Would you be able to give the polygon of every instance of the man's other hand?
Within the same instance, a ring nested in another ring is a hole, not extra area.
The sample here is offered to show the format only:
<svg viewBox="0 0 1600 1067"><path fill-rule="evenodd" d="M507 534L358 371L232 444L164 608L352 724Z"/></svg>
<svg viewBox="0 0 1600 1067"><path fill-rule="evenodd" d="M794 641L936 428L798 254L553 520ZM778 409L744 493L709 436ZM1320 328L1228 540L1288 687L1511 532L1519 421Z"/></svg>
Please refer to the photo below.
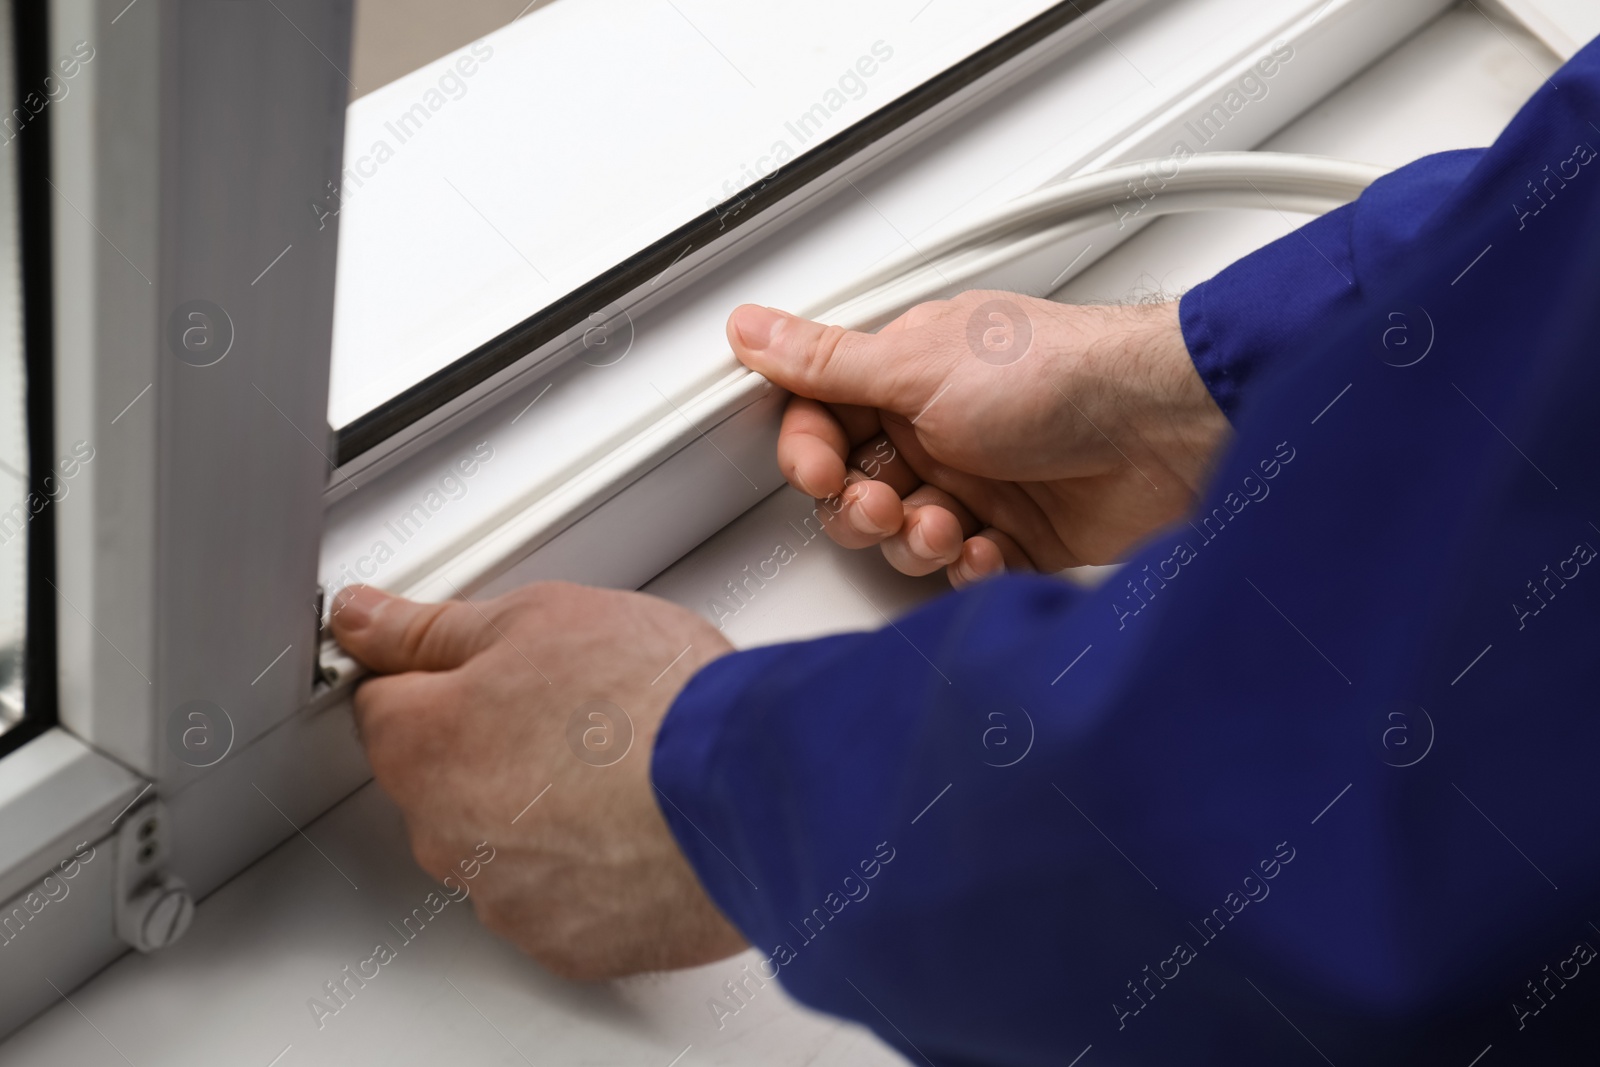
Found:
<svg viewBox="0 0 1600 1067"><path fill-rule="evenodd" d="M1047 570L1115 561L1143 537L1187 512L1230 427L1194 368L1181 334L1176 303L1129 306L1073 306L1010 293L976 291L914 307L874 335L847 331L755 305L742 305L731 314L726 332L739 360L791 392L778 444L778 463L791 485L817 499L843 495L843 505L827 524L831 537L846 548L878 544L894 568L916 576L944 568L957 586L1009 568Z"/></svg>
<svg viewBox="0 0 1600 1067"><path fill-rule="evenodd" d="M471 884L471 898L483 923L560 975L582 981L706 963L740 951L745 941L705 895L661 814L650 778L650 758L659 724L679 690L701 665L731 650L719 632L692 613L645 595L540 582L490 601L419 604L365 587L349 587L335 599L333 634L352 656L382 676L364 682L354 696L355 718L377 780L403 811L415 857L425 871L442 880L486 841L495 856Z"/></svg>

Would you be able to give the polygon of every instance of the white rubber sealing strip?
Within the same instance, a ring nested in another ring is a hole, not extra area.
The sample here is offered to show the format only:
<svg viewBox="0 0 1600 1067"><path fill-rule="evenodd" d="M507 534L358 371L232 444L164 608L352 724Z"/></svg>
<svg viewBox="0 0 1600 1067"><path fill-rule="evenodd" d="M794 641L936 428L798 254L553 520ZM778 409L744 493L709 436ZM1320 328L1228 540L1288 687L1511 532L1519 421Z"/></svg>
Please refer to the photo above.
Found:
<svg viewBox="0 0 1600 1067"><path fill-rule="evenodd" d="M874 329L909 308L1050 244L1118 220L1116 205L1128 202L1141 188L1139 220L1202 210L1247 208L1319 214L1351 201L1386 171L1383 167L1322 157L1256 152L1198 154L1183 160L1143 160L1065 179L927 236L915 248L891 258L800 314L855 330ZM528 500L523 507L471 533L424 565L395 591L409 598L434 602L477 590L516 561L523 559L725 419L772 392L771 382L740 365L729 351L720 378L692 398L667 408L655 421L554 489ZM355 680L361 669L330 640L323 643L321 660L331 686L339 688Z"/></svg>

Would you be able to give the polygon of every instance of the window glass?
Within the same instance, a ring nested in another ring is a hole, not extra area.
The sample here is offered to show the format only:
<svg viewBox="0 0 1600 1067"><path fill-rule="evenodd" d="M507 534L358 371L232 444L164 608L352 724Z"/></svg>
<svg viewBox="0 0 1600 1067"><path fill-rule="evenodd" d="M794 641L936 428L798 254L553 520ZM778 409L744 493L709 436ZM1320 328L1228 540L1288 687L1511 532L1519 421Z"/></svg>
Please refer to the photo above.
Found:
<svg viewBox="0 0 1600 1067"><path fill-rule="evenodd" d="M342 462L594 313L605 313L609 299L648 284L674 261L774 203L786 179L802 184L852 155L1024 46L1099 6L1095 0L817 0L801 5L755 4L740 0L547 0L524 12L486 0L414 15L410 32L399 26L400 12L423 1L363 0L356 27L356 95L347 116L343 172L312 211L337 219L340 243L329 414ZM432 53L437 57L377 88L364 84L403 70ZM511 21L475 38L510 10Z"/></svg>
<svg viewBox="0 0 1600 1067"><path fill-rule="evenodd" d="M19 723L24 713L24 668L30 484L26 410L26 378L22 339L17 216L17 152L14 140L25 133L13 111L16 81L13 54L10 0L0 0L0 104L8 118L0 129L0 247L0 733Z"/></svg>

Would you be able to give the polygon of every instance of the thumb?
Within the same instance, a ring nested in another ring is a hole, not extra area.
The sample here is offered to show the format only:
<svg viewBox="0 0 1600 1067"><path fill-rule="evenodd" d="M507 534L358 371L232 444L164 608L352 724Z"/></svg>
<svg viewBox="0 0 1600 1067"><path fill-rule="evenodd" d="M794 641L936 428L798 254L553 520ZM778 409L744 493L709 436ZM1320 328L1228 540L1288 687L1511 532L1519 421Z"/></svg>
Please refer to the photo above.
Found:
<svg viewBox="0 0 1600 1067"><path fill-rule="evenodd" d="M357 585L344 588L335 596L330 614L330 628L336 640L352 657L376 672L441 671L456 668L497 640L497 631L476 606L464 601L424 604L393 596L369 586Z"/></svg>
<svg viewBox="0 0 1600 1067"><path fill-rule="evenodd" d="M921 361L905 348L904 333L869 334L828 326L766 307L746 303L735 309L728 319L727 336L739 361L792 393L824 402L868 406L902 413L916 410L933 384Z"/></svg>

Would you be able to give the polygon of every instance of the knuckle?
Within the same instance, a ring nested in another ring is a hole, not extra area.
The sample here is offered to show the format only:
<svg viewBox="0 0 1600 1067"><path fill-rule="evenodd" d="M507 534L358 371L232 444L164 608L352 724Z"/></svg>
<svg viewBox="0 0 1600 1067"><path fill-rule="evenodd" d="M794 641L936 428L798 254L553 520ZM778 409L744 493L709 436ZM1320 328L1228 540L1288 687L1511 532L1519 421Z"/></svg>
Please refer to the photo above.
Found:
<svg viewBox="0 0 1600 1067"><path fill-rule="evenodd" d="M510 939L515 931L507 911L497 900L480 890L479 894L474 897L474 911L479 921L485 928L499 936Z"/></svg>
<svg viewBox="0 0 1600 1067"><path fill-rule="evenodd" d="M448 853L434 838L424 837L413 830L410 841L412 856L418 867L436 879L442 879L451 869L451 861L448 857Z"/></svg>
<svg viewBox="0 0 1600 1067"><path fill-rule="evenodd" d="M824 327L808 346L802 342L798 346L800 350L791 354L797 358L800 379L808 383L815 383L826 379L849 332L842 327L829 325Z"/></svg>
<svg viewBox="0 0 1600 1067"><path fill-rule="evenodd" d="M571 982L586 983L618 976L623 971L611 957L615 954L606 950L603 937L598 944L594 928L573 916L570 902L564 907L547 897L540 897L542 904L536 904L525 897L506 899L484 892L474 896L474 910L480 924L495 935L511 943L556 976Z"/></svg>
<svg viewBox="0 0 1600 1067"><path fill-rule="evenodd" d="M363 742L369 749L388 736L389 712L389 701L385 699L384 690L377 684L383 679L370 679L357 688L352 699L352 714L359 734Z"/></svg>
<svg viewBox="0 0 1600 1067"><path fill-rule="evenodd" d="M937 322L947 317L951 310L967 299L970 293L963 293L954 300L937 300L922 302L905 311L904 318L907 328L914 329Z"/></svg>
<svg viewBox="0 0 1600 1067"><path fill-rule="evenodd" d="M374 698L370 688L370 683L363 683L356 688L352 698L352 713L358 727L365 737L368 732L368 727L375 714Z"/></svg>
<svg viewBox="0 0 1600 1067"><path fill-rule="evenodd" d="M491 627L507 633L521 620L539 609L556 591L550 588L554 583L539 581L524 585L477 605Z"/></svg>
<svg viewBox="0 0 1600 1067"><path fill-rule="evenodd" d="M355 719L358 733L373 775L387 788L410 792L425 776L430 764L438 758L442 744L440 718L429 709L415 706L415 701L401 701L390 695L379 694L363 696L357 691Z"/></svg>
<svg viewBox="0 0 1600 1067"><path fill-rule="evenodd" d="M427 610L416 612L404 624L398 643L404 658L408 661L414 660L426 646L430 635L443 614L444 605L428 605Z"/></svg>
<svg viewBox="0 0 1600 1067"><path fill-rule="evenodd" d="M486 605L496 620L513 620L525 613L544 610L571 598L582 587L574 583L553 579L530 582L500 597Z"/></svg>
<svg viewBox="0 0 1600 1067"><path fill-rule="evenodd" d="M497 605L514 606L529 606L538 602L540 598L558 592L563 583L555 580L540 580L527 583L516 588L496 599L493 603Z"/></svg>
<svg viewBox="0 0 1600 1067"><path fill-rule="evenodd" d="M545 965L558 976L569 982L583 984L601 981L614 976L613 972L587 957L566 952L560 952L549 959Z"/></svg>
<svg viewBox="0 0 1600 1067"><path fill-rule="evenodd" d="M607 966L597 953L570 939L543 938L538 945L532 947L530 954L545 968L566 981L577 983L590 983L616 976L618 972L613 968Z"/></svg>

